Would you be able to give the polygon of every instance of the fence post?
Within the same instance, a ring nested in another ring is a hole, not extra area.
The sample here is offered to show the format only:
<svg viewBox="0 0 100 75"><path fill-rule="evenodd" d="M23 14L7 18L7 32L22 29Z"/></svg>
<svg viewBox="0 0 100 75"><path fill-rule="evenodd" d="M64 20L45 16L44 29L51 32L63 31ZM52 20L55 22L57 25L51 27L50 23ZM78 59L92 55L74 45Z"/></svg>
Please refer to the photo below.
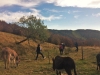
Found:
<svg viewBox="0 0 100 75"><path fill-rule="evenodd" d="M48 50L48 55L49 63L50 65L50 55Z"/></svg>
<svg viewBox="0 0 100 75"><path fill-rule="evenodd" d="M82 51L82 61L83 59L83 46L81 47Z"/></svg>
<svg viewBox="0 0 100 75"><path fill-rule="evenodd" d="M84 59L84 55L83 48L84 42L83 42L81 47L82 51L82 61Z"/></svg>

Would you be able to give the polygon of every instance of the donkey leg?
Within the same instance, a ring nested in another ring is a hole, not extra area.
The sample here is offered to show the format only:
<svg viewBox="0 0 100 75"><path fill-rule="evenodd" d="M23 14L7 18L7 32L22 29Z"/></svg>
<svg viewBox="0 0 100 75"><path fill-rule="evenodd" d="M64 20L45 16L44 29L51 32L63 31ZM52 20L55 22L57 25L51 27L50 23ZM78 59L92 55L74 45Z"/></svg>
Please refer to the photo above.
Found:
<svg viewBox="0 0 100 75"><path fill-rule="evenodd" d="M56 70L56 74L59 75L61 75L61 71Z"/></svg>
<svg viewBox="0 0 100 75"><path fill-rule="evenodd" d="M56 70L56 74L59 75L58 70Z"/></svg>
<svg viewBox="0 0 100 75"><path fill-rule="evenodd" d="M67 69L66 72L68 75L72 75L71 70Z"/></svg>
<svg viewBox="0 0 100 75"><path fill-rule="evenodd" d="M76 70L76 68L74 68L74 75L77 75Z"/></svg>
<svg viewBox="0 0 100 75"><path fill-rule="evenodd" d="M5 59L4 63L5 65L5 69L7 69L7 61Z"/></svg>
<svg viewBox="0 0 100 75"><path fill-rule="evenodd" d="M98 63L97 65L97 71L98 69Z"/></svg>
<svg viewBox="0 0 100 75"><path fill-rule="evenodd" d="M61 75L61 71L59 71L59 75Z"/></svg>

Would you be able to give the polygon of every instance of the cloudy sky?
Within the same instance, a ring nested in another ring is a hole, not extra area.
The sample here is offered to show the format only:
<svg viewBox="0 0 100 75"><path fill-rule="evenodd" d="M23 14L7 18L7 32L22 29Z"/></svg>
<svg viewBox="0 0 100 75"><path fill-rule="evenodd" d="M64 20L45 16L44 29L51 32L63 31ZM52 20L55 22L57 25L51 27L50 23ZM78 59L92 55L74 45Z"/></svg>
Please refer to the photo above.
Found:
<svg viewBox="0 0 100 75"><path fill-rule="evenodd" d="M49 29L61 29L65 30L64 29L68 30L85 29L89 29L100 30L100 0L0 0L0 20L3 20L7 22L14 22L18 21L20 17L24 16L33 15L40 18L44 21L44 23L47 27Z"/></svg>

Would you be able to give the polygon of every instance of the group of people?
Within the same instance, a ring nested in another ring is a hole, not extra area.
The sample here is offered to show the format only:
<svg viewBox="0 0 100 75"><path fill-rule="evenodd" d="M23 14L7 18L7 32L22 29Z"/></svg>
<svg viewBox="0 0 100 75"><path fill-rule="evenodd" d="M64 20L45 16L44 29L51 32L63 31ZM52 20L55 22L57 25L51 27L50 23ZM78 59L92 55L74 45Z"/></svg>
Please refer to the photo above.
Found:
<svg viewBox="0 0 100 75"><path fill-rule="evenodd" d="M63 54L65 48L65 44L63 43L62 42L59 46L59 50L61 55ZM76 41L75 44L76 50L74 50L78 52L78 43Z"/></svg>
<svg viewBox="0 0 100 75"><path fill-rule="evenodd" d="M40 44L38 44L36 50L37 55L36 56L35 60L39 59L38 58L38 55L41 54L44 60L46 57L44 57L43 53L40 51L42 50L40 46ZM59 46L60 55L62 55L64 51L65 47L65 44L63 43L62 42ZM78 44L79 43L75 42L76 51L78 52Z"/></svg>

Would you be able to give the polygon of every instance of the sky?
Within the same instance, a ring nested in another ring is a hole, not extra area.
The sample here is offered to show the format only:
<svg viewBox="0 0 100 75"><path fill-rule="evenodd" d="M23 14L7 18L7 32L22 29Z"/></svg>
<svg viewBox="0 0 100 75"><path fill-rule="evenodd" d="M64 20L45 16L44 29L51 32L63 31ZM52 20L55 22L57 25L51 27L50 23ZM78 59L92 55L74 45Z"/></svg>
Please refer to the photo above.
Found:
<svg viewBox="0 0 100 75"><path fill-rule="evenodd" d="M20 21L18 20L23 16L28 16L33 15L37 17L37 18L41 18L44 22L44 25L46 25L48 29L66 30L72 30L83 29L87 29L100 30L100 0L0 0L0 20L3 20L9 23L16 22Z"/></svg>

